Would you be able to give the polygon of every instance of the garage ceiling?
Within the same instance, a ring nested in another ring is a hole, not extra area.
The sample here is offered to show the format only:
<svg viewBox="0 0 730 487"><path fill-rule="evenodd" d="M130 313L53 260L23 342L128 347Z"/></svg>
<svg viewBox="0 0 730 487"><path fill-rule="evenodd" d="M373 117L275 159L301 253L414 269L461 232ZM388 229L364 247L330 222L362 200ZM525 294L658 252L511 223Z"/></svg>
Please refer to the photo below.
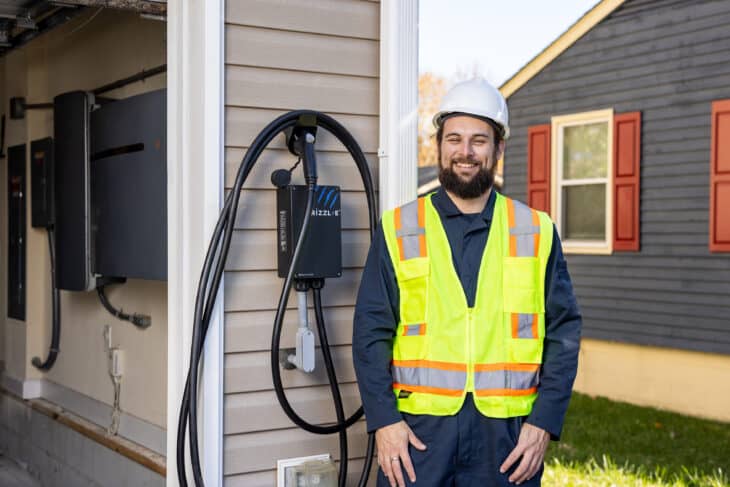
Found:
<svg viewBox="0 0 730 487"><path fill-rule="evenodd" d="M166 15L166 0L16 0L0 0L0 57L12 49L19 47L44 32L64 23L90 7L95 8L107 8L131 11L164 19Z"/></svg>

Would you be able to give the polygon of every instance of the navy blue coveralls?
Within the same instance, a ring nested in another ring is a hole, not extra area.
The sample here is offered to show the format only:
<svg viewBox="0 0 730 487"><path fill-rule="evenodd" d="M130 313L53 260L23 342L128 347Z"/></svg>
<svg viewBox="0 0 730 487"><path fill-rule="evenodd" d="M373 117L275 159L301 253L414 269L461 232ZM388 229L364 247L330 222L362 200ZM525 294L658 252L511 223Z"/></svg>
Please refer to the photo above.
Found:
<svg viewBox="0 0 730 487"><path fill-rule="evenodd" d="M505 474L499 474L499 467L515 446L522 425L525 421L546 430L554 440L559 439L577 368L581 320L558 235L556 230L547 267L545 289L546 332L538 396L529 417L503 419L486 417L477 411L469 393L461 410L453 416L412 415L399 412L393 392L390 368L394 335L399 319L399 292L393 267L387 248L382 228L379 228L371 246L363 273L355 310L353 334L353 359L369 432L404 419L419 439L428 446L424 452L409 448L419 486L512 486L507 479L517 466L519 461ZM474 306L480 263L487 240L496 198L493 190L482 213L464 214L458 209L443 189L439 189L431 199L440 217L448 238L454 265L470 307ZM382 471L378 469L378 486L390 486ZM521 485L540 485L542 470L532 480ZM406 485L412 485L404 472Z"/></svg>

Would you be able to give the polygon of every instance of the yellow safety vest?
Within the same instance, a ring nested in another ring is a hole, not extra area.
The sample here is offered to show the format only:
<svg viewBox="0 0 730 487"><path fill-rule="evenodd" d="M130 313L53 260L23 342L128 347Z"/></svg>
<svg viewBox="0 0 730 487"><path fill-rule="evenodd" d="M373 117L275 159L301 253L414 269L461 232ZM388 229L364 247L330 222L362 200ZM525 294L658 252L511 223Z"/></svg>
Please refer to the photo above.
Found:
<svg viewBox="0 0 730 487"><path fill-rule="evenodd" d="M480 265L475 305L470 308L455 270L447 236L429 195L385 213L382 219L384 234L399 286L400 302L400 319L394 339L392 369L394 391L400 411L415 414L452 415L460 410L467 392L473 393L477 409L486 416L503 418L528 415L537 396L545 329L544 304L544 285L547 262L552 247L553 225L548 215L496 193L494 213L487 243Z"/></svg>

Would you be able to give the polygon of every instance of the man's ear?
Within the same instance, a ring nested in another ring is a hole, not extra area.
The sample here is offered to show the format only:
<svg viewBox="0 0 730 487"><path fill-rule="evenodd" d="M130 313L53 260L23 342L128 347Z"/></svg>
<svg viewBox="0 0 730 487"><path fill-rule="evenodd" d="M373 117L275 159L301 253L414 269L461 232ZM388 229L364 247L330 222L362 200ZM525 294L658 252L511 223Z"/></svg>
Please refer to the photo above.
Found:
<svg viewBox="0 0 730 487"><path fill-rule="evenodd" d="M497 152L497 156L495 160L495 164L497 163L496 162L503 158L505 148L506 144L505 145L505 140L500 140Z"/></svg>

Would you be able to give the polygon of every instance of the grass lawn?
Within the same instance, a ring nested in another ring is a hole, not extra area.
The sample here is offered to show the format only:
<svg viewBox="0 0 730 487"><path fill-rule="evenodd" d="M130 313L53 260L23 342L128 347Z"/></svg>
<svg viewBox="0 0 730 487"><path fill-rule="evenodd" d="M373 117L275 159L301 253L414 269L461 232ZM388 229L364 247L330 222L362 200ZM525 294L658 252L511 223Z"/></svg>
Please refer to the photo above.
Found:
<svg viewBox="0 0 730 487"><path fill-rule="evenodd" d="M650 486L711 487L730 486L730 424L694 418L668 412L578 394L574 394L567 415L561 442L552 442L546 457L546 469L543 478L543 486Z"/></svg>

